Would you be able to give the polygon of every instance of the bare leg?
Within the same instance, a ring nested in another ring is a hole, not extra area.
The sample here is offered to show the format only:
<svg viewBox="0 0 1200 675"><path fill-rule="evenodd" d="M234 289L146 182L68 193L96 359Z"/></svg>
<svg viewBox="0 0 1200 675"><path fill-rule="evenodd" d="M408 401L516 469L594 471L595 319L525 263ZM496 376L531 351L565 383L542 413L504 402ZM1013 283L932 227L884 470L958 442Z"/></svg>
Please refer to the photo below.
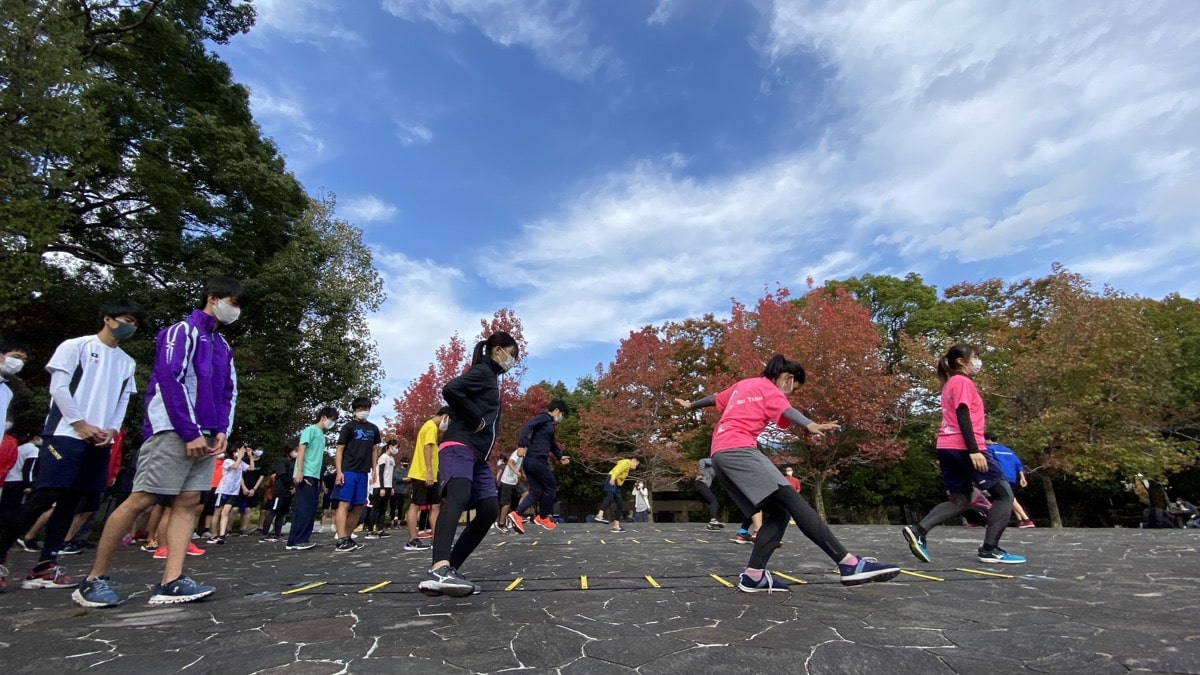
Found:
<svg viewBox="0 0 1200 675"><path fill-rule="evenodd" d="M165 585L177 579L181 576L191 534L194 528L199 511L201 492L181 492L174 499L167 528L167 539L168 553L161 583Z"/></svg>
<svg viewBox="0 0 1200 675"><path fill-rule="evenodd" d="M131 528L138 516L153 506L156 500L156 495L142 492L134 492L116 509L111 513L106 521L97 547L96 556L92 569L88 576L90 580L106 575L111 567L111 561L123 535Z"/></svg>

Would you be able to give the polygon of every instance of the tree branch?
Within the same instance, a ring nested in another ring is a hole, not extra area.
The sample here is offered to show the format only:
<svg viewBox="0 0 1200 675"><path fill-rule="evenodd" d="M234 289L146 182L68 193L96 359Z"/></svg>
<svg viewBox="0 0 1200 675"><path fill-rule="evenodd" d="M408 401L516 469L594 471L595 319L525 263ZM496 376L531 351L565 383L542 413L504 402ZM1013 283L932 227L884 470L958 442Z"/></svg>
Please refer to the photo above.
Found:
<svg viewBox="0 0 1200 675"><path fill-rule="evenodd" d="M164 287L168 285L164 279L154 272L138 264L113 261L98 253L77 245L57 243L43 247L43 253L52 252L66 253L81 259L102 264L112 267L137 270L150 277Z"/></svg>

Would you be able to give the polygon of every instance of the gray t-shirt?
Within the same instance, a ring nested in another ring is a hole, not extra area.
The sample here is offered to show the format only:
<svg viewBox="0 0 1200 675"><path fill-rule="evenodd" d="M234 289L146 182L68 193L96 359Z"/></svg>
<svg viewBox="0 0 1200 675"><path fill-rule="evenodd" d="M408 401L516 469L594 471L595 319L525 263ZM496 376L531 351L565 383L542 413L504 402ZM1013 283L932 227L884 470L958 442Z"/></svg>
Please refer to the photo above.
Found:
<svg viewBox="0 0 1200 675"><path fill-rule="evenodd" d="M711 458L706 457L698 461L699 468L698 479L706 485L711 488L715 473Z"/></svg>

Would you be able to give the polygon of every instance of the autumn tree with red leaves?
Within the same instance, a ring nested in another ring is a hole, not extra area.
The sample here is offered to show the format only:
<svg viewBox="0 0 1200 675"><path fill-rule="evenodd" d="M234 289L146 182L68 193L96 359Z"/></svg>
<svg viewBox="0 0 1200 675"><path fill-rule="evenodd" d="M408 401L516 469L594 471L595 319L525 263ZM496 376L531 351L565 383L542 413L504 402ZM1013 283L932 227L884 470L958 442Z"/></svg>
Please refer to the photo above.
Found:
<svg viewBox="0 0 1200 675"><path fill-rule="evenodd" d="M820 440L809 439L802 431L784 433L773 427L759 441L768 448L777 464L794 464L800 477L815 488L809 493L815 509L824 517L823 487L826 481L850 465L883 466L900 460L906 445L897 438L902 423L905 382L888 371L883 341L867 311L846 290L815 288L800 300L793 300L788 289L782 288L759 299L752 311L735 299L722 346L733 373L714 381L714 388L723 388L735 380L760 375L764 363L776 352L802 364L806 371L806 383L793 394L793 406L815 421L837 421L843 429Z"/></svg>

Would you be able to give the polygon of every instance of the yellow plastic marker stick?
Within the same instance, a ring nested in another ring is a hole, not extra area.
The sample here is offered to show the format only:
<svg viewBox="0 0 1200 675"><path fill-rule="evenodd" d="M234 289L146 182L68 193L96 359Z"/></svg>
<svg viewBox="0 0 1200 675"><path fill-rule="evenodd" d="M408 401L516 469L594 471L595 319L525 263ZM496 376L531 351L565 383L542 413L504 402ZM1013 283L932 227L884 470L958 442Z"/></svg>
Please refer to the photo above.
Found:
<svg viewBox="0 0 1200 675"><path fill-rule="evenodd" d="M698 542L701 543L709 543L708 540L701 539L697 539Z"/></svg>
<svg viewBox="0 0 1200 675"><path fill-rule="evenodd" d="M285 591L280 595L288 595L298 593L316 588L324 585L328 582L322 581L309 584L296 588Z"/></svg>
<svg viewBox="0 0 1200 675"><path fill-rule="evenodd" d="M511 583L505 588L505 591L511 591L523 582L523 577L518 577Z"/></svg>
<svg viewBox="0 0 1200 675"><path fill-rule="evenodd" d="M954 568L958 571L969 573L998 578L1013 578L1013 576L1009 575L967 568Z"/></svg>
<svg viewBox="0 0 1200 675"><path fill-rule="evenodd" d="M496 546L496 547L500 547L505 545L508 542L504 541L500 541Z"/></svg>
<svg viewBox="0 0 1200 675"><path fill-rule="evenodd" d="M778 572L772 572L773 576L779 577L787 581L803 585L809 582Z"/></svg>
<svg viewBox="0 0 1200 675"><path fill-rule="evenodd" d="M568 540L566 543L567 545L571 545L572 544L572 540Z"/></svg>
<svg viewBox="0 0 1200 675"><path fill-rule="evenodd" d="M532 541L532 546L534 546L538 545L539 542L538 541L534 541L533 543Z"/></svg>
<svg viewBox="0 0 1200 675"><path fill-rule="evenodd" d="M936 581L946 581L943 578L914 572L907 570L901 570L901 573L907 575L929 580Z"/></svg>
<svg viewBox="0 0 1200 675"><path fill-rule="evenodd" d="M730 588L734 587L734 584L728 581L722 577L714 573L715 574L710 574L711 577L723 585Z"/></svg>
<svg viewBox="0 0 1200 675"><path fill-rule="evenodd" d="M601 539L600 542L602 544L606 544L606 541L603 539Z"/></svg>
<svg viewBox="0 0 1200 675"><path fill-rule="evenodd" d="M356 591L360 594L365 594L384 587L393 582L390 581L385 581L378 584Z"/></svg>
<svg viewBox="0 0 1200 675"><path fill-rule="evenodd" d="M588 585L587 576L583 574L580 579L581 590L588 590Z"/></svg>
<svg viewBox="0 0 1200 675"><path fill-rule="evenodd" d="M664 538L664 541L667 543L675 543L675 542L669 539Z"/></svg>
<svg viewBox="0 0 1200 675"><path fill-rule="evenodd" d="M645 578L650 584L653 588L661 588L660 584L650 575L645 575Z"/></svg>
<svg viewBox="0 0 1200 675"><path fill-rule="evenodd" d="M638 544L640 544L639 540L633 539L629 540L633 543Z"/></svg>

